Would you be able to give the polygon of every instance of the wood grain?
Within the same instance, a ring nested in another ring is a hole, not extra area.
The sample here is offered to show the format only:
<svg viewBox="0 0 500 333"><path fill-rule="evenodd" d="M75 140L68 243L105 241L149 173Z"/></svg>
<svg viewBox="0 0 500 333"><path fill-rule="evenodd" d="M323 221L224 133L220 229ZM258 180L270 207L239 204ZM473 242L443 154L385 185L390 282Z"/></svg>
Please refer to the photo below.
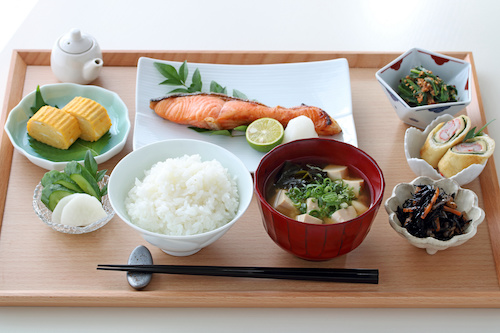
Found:
<svg viewBox="0 0 500 333"><path fill-rule="evenodd" d="M9 113L5 110L11 110L22 99L22 95L26 69L27 65L22 58L17 52L13 52L11 59L11 67L8 75L8 79L4 101L3 110L0 119L3 128L4 127ZM0 211L4 213L5 207L5 203L9 181L9 176L12 163L12 159L13 147L7 134L2 130L0 133L0 187ZM0 217L0 227L2 226L3 214Z"/></svg>
<svg viewBox="0 0 500 333"><path fill-rule="evenodd" d="M165 307L492 307L500 307L499 272L499 240L498 183L492 158L479 179L465 186L477 193L486 216L475 237L464 245L429 256L425 251L411 246L390 227L385 209L381 208L365 241L353 252L326 262L310 262L293 257L276 246L265 233L255 199L242 219L223 237L194 256L181 258L172 257L149 245L117 217L99 231L82 235L67 235L54 231L40 221L33 211L31 203L34 188L45 172L16 151L12 152L10 141L2 135L1 160L12 158L9 169L2 169L1 183L5 185L2 229L0 233L0 305L19 306L124 306ZM400 121L375 78L375 72L398 55L394 54L339 52L277 52L111 51L104 53L105 66L100 77L93 83L118 93L128 107L132 124L135 116L135 88L137 59L142 56L181 61L241 64L310 61L345 57L349 60L354 118L357 130L359 147L375 158L383 170L386 181L385 201L397 183L410 181L416 177L406 163L403 146L404 132L409 127ZM212 277L155 275L152 282L144 291L136 292L129 287L124 273L96 271L96 264L126 263L131 250L141 244L149 246L156 264L275 266L379 268L381 282L377 285L334 284L318 282ZM20 50L14 53L8 89L9 101L4 104L2 126L10 109L25 95L40 85L57 82L49 67L50 51ZM483 107L475 72L470 83L474 100L466 111L476 126L484 123ZM111 170L132 149L132 132L123 151L100 167ZM448 53L473 62L472 53Z"/></svg>

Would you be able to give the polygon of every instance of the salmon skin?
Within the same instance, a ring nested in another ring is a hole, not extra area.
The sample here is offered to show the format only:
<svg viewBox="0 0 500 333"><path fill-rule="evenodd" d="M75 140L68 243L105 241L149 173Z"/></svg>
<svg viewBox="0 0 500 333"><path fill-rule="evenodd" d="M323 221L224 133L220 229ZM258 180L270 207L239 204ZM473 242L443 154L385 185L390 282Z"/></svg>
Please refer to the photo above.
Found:
<svg viewBox="0 0 500 333"><path fill-rule="evenodd" d="M260 118L267 117L277 119L285 128L291 119L303 115L309 117L313 122L318 135L328 136L337 134L342 131L338 123L320 108L303 104L297 107L287 108L279 106L269 107L261 103L216 93L194 93L190 94L176 94L150 100L150 108L163 118L176 123L212 130L232 129L242 125L247 125Z"/></svg>

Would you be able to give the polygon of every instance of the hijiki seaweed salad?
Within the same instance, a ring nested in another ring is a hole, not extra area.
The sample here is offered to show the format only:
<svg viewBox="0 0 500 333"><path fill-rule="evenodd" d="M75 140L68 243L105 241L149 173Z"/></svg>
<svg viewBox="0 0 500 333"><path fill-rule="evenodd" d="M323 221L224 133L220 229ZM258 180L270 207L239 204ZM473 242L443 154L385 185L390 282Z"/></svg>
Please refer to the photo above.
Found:
<svg viewBox="0 0 500 333"><path fill-rule="evenodd" d="M448 240L457 235L463 234L469 225L471 221L464 212L457 211L457 205L454 200L456 194L448 194L440 188L433 185L414 185L416 191L411 198L406 200L403 205L397 208L396 214L403 227L412 235L421 238L432 237L441 240Z"/></svg>

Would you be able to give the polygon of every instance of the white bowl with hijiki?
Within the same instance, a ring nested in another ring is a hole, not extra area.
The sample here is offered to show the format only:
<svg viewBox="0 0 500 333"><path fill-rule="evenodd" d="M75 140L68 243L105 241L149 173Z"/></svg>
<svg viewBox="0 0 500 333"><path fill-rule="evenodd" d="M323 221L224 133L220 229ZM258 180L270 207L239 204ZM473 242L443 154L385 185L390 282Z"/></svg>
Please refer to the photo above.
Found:
<svg viewBox="0 0 500 333"><path fill-rule="evenodd" d="M419 177L408 183L401 183L396 185L391 196L385 203L386 210L389 215L389 222L392 228L402 237L406 239L414 246L425 249L427 253L432 255L442 250L461 245L471 239L477 232L477 227L484 221L485 213L478 205L478 197L473 191L462 188L454 181L449 179L434 180L428 177Z"/></svg>

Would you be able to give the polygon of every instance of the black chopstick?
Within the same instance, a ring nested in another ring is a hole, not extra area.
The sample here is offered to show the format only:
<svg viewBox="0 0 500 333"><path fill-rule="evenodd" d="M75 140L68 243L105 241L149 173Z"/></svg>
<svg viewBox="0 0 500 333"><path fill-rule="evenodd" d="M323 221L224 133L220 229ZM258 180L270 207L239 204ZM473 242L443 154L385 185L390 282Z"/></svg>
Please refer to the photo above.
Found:
<svg viewBox="0 0 500 333"><path fill-rule="evenodd" d="M377 269L357 269L335 268L293 268L263 267L214 266L165 265L98 265L97 270L105 270L135 272L150 273L174 274L195 275L222 276L256 278L263 278L301 280L332 282L357 283L378 284L379 277L379 273Z"/></svg>

